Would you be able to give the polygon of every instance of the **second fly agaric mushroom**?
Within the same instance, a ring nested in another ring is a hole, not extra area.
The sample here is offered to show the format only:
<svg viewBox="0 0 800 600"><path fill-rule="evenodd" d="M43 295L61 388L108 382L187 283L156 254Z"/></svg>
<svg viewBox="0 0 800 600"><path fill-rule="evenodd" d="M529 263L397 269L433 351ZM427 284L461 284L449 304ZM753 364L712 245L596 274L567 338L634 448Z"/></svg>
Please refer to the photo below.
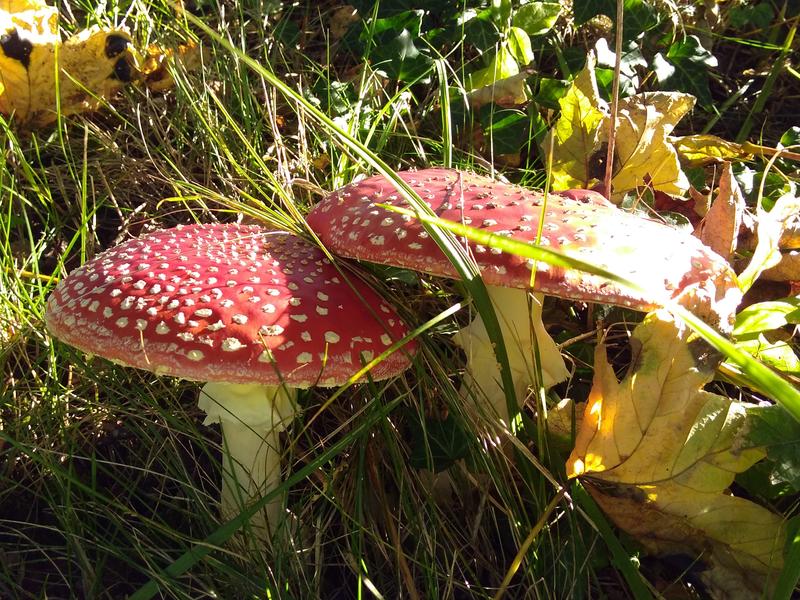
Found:
<svg viewBox="0 0 800 600"><path fill-rule="evenodd" d="M544 221L539 243L613 272L642 286L643 293L583 272L554 267L469 242L469 250L479 266L500 323L519 400L532 380L532 340L538 345L545 388L565 379L568 373L559 352L541 322L541 295L534 295L529 312L528 290L570 299L619 305L646 311L661 306L666 299L676 299L726 329L742 295L729 264L694 237L659 222L623 211L595 192L580 190L552 193L546 198L540 193L467 172L438 168L397 173L439 217L524 242L535 241L541 217ZM347 257L417 270L437 276L458 277L457 272L417 219L389 211L377 204L409 207L388 179L375 175L339 189L322 200L306 217L309 225L331 251ZM467 352L466 380L484 391L498 416L509 422L498 366L482 321L478 318L458 333L455 339ZM537 268L531 289L533 267Z"/></svg>
<svg viewBox="0 0 800 600"><path fill-rule="evenodd" d="M99 355L120 364L206 383L198 403L212 422L222 422L226 455L223 471L222 514L226 519L239 513L243 506L280 485L279 434L295 416L296 388L341 385L407 333L405 325L390 306L355 276L346 281L319 249L290 234L248 226L215 224L188 226L159 231L119 245L88 262L60 282L48 301L45 323L54 336L86 352ZM406 369L416 346L412 342L387 356L370 370L370 377L377 380L390 377ZM276 527L280 502L276 502L251 523L258 532Z"/></svg>

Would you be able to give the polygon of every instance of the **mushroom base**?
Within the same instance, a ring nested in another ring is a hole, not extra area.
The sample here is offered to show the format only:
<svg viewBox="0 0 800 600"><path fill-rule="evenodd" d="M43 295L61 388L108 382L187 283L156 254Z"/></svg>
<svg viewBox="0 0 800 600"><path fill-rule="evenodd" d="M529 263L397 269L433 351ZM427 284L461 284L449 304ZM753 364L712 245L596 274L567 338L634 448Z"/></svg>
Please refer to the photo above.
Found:
<svg viewBox="0 0 800 600"><path fill-rule="evenodd" d="M230 519L237 515L246 507L280 485L281 480L279 435L293 419L296 413L296 390L280 386L272 386L252 384L234 384L210 382L203 387L198 403L199 407L207 413L205 424L221 422L223 437L223 469L221 503L220 512L223 519ZM277 498L265 506L264 510L254 516L250 523L251 528L260 539L268 540L282 521L281 515L283 498Z"/></svg>
<svg viewBox="0 0 800 600"><path fill-rule="evenodd" d="M556 345L545 329L542 320L542 294L533 294L529 303L528 290L493 286L486 286L499 322L508 357L514 385L514 393L518 406L522 406L529 386L540 384L546 389L566 379L569 373ZM470 398L479 410L485 414L499 419L508 425L510 421L499 365L482 319L479 314L472 322L455 334L454 341L466 352L467 362L461 394ZM534 363L534 345L538 347L541 381ZM483 402L484 396L489 402Z"/></svg>

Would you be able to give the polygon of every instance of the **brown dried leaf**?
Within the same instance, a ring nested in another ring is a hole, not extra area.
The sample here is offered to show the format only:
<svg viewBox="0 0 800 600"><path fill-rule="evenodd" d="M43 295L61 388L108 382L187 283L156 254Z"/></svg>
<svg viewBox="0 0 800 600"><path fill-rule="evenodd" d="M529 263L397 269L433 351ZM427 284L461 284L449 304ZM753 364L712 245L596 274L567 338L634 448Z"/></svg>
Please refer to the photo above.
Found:
<svg viewBox="0 0 800 600"><path fill-rule="evenodd" d="M745 201L742 193L733 175L731 164L726 162L723 167L717 195L706 215L695 230L695 235L713 250L729 261L736 249L736 244L745 208Z"/></svg>
<svg viewBox="0 0 800 600"><path fill-rule="evenodd" d="M762 272L775 266L782 261L781 241L786 231L792 228L800 213L800 198L787 194L779 198L771 210L766 212L759 204L756 217L757 221L757 243L750 262L739 276L739 281L742 289L746 291L761 274Z"/></svg>
<svg viewBox="0 0 800 600"><path fill-rule="evenodd" d="M780 260L777 265L767 270L762 274L762 278L769 281L800 281L800 250L789 250L780 252Z"/></svg>

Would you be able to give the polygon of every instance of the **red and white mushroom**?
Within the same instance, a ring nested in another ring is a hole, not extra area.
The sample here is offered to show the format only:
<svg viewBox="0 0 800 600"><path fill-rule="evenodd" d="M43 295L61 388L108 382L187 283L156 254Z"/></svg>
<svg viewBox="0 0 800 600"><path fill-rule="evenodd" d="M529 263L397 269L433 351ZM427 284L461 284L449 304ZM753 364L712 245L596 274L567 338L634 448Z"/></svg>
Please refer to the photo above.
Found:
<svg viewBox="0 0 800 600"><path fill-rule="evenodd" d="M319 249L286 232L265 231L259 227L217 224L188 226L159 231L124 243L92 259L60 282L49 299L45 318L48 329L57 338L80 349L125 365L192 380L206 381L199 403L211 422L221 421L227 454L223 471L222 515L228 517L238 514L243 506L280 485L279 434L295 416L296 389L314 386L338 386L348 381L357 371L406 335L406 327L394 310L363 282L352 276L346 281ZM413 341L374 365L369 374L372 379L385 379L406 370L415 348ZM281 504L277 501L251 523L259 530L275 524Z"/></svg>
<svg viewBox="0 0 800 600"><path fill-rule="evenodd" d="M726 262L697 239L667 225L620 210L594 191L578 190L550 194L545 201L543 194L470 173L440 168L397 173L439 217L520 241L534 242L543 216L541 244L637 282L646 292L641 293L595 275L551 266L469 242L468 248L480 268L502 329L519 400L532 380L532 342L538 344L545 388L566 378L567 370L556 346L541 324L541 294L648 310L661 306L667 298L686 303L726 329L742 295L733 272ZM389 211L377 204L409 207L388 179L375 175L339 189L322 200L306 217L309 225L331 251L347 257L407 268L439 276L458 277L457 272L417 219ZM498 368L482 320L476 319L455 337L468 354L466 381L481 389L491 401L494 411L507 422L508 416ZM530 312L527 291L535 291ZM537 271L531 289L531 276L534 265Z"/></svg>

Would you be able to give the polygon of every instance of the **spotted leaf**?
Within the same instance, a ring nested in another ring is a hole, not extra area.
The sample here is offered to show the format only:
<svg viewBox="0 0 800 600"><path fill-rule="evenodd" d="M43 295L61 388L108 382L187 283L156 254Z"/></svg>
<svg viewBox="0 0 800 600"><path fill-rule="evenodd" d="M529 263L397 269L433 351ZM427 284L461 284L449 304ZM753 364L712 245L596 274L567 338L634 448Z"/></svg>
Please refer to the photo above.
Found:
<svg viewBox="0 0 800 600"><path fill-rule="evenodd" d="M58 26L59 16L56 8L34 1L3 2L0 6L0 113L32 126L41 126L55 121L59 110L64 115L94 110L136 76L135 58L130 46L131 38L124 30L102 30L95 28L82 31L62 42Z"/></svg>

